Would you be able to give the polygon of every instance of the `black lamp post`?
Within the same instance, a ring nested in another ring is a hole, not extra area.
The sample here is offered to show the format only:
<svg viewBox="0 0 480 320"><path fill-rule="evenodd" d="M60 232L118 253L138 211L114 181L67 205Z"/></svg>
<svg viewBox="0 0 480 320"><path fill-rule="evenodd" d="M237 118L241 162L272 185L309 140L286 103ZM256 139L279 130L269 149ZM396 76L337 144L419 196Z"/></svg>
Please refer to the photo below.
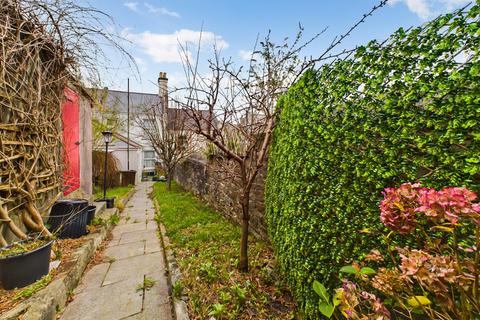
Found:
<svg viewBox="0 0 480 320"><path fill-rule="evenodd" d="M108 144L111 142L112 138L112 132L110 131L103 131L102 133L105 144L106 149L105 150L105 155L104 174L104 185L103 183L104 191L103 200L107 201L106 200L106 198L107 172L107 164L108 148Z"/></svg>

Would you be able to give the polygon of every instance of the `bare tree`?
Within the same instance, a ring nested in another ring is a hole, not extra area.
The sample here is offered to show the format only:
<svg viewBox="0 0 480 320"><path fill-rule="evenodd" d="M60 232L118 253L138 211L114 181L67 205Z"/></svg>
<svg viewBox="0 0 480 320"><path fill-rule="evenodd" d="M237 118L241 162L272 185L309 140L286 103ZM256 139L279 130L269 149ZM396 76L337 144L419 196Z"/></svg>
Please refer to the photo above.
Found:
<svg viewBox="0 0 480 320"><path fill-rule="evenodd" d="M144 139L148 141L153 147L161 162L166 175L167 190L171 190L171 182L177 165L183 160L187 158L195 152L197 144L194 138L194 133L188 127L189 119L184 110L172 108L163 108L163 102L153 104L142 107L134 116L134 121L142 130Z"/></svg>
<svg viewBox="0 0 480 320"><path fill-rule="evenodd" d="M281 110L275 107L279 98L305 71L318 63L325 63L351 54L354 50L344 50L335 54L331 53L356 28L377 10L385 5L388 0L382 0L367 13L362 16L346 33L335 38L327 48L316 58L300 57L301 52L327 30L325 29L308 40L303 41L303 29L301 25L295 38L291 42L287 37L279 44L274 43L269 32L262 41L258 41L253 51L247 68L236 67L231 59L223 59L215 46L213 58L209 60L209 73L206 77L199 72L200 38L194 59L186 46L182 46L181 55L188 86L179 90L184 92L184 101L179 101L191 119L196 134L202 136L216 146L225 157L223 168L227 176L232 178L239 185L242 226L239 267L241 271L248 272L248 240L250 213L250 194L252 186L260 170L265 164L275 122Z"/></svg>
<svg viewBox="0 0 480 320"><path fill-rule="evenodd" d="M302 28L294 40L290 45L287 38L281 45L275 45L270 39L270 33L259 44L259 49L252 52L250 63L246 71L241 67L237 68L232 61L222 59L218 50L214 50L214 57L209 62L210 75L202 76L198 70L198 55L194 64L186 47L182 51L182 58L187 80L185 91L185 99L182 105L191 119L195 133L202 136L216 146L224 157L222 168L225 174L238 184L240 192L240 205L242 212L242 232L239 269L248 272L248 240L250 213L250 191L259 171L265 164L271 136L279 110L275 108L278 98L295 80L299 73L310 63L310 59L301 59L298 53L321 34L318 34L306 42L301 42Z"/></svg>

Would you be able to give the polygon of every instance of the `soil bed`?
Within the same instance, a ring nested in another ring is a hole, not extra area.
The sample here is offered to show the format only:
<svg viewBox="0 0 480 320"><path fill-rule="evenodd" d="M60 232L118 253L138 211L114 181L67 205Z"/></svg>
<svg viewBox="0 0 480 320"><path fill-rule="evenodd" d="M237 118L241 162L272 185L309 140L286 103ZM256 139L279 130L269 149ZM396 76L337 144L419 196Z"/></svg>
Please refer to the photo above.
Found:
<svg viewBox="0 0 480 320"><path fill-rule="evenodd" d="M11 256L19 255L23 253L29 252L41 247L47 243L49 241L41 239L36 239L38 240L28 240L23 242L19 242L15 243L8 248L9 249L0 250L0 259L5 258Z"/></svg>

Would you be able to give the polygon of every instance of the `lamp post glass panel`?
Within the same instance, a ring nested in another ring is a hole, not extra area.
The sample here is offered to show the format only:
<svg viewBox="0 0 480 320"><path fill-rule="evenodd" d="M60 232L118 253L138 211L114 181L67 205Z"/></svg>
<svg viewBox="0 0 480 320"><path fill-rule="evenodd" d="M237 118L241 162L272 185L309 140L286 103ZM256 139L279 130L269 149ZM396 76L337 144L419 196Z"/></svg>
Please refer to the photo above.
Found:
<svg viewBox="0 0 480 320"><path fill-rule="evenodd" d="M108 148L108 144L111 142L112 138L112 132L110 131L103 131L102 133L105 144L105 154L104 175L104 179L103 183L104 191L103 199L106 200L106 192L107 180L106 182L107 176L107 164Z"/></svg>

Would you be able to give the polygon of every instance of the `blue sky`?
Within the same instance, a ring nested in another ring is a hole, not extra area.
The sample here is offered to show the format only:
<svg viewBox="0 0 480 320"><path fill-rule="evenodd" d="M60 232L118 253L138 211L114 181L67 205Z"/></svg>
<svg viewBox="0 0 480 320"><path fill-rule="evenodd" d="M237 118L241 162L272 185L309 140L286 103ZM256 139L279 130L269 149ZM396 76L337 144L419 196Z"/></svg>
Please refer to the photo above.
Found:
<svg viewBox="0 0 480 320"><path fill-rule="evenodd" d="M258 34L263 35L270 29L274 39L280 40L287 36L294 36L300 23L305 27L305 39L328 27L328 31L312 44L304 54L314 55L322 52L335 36L344 32L378 1L368 0L298 0L294 1L250 0L235 1L231 0L137 0L94 1L91 4L109 14L116 20L116 30L131 42L125 46L136 60L140 73L140 77L133 71L125 67L125 63L116 54L111 54L111 70L103 76L104 85L112 89L126 90L127 77L130 78L130 87L132 91L152 93L158 91L155 84L160 71L167 72L171 85L182 86L183 71L178 54L178 42L193 42L197 41L203 23L203 50L201 60L206 60L209 56L209 49L214 40L222 47L222 54L242 63L242 57L252 49ZM464 0L390 0L390 4L379 10L360 27L345 42L344 47L353 47L367 42L372 39L383 39L400 27L407 27L421 24L438 15L452 10L469 2Z"/></svg>

